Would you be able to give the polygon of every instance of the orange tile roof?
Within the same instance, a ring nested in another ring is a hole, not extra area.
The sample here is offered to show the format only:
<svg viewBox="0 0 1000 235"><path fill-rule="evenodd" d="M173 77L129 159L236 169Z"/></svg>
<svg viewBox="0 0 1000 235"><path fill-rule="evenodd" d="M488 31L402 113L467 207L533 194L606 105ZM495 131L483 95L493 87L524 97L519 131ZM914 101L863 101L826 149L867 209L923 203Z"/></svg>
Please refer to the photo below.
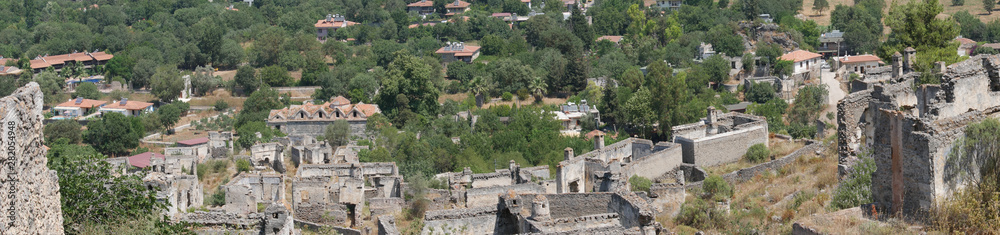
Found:
<svg viewBox="0 0 1000 235"><path fill-rule="evenodd" d="M348 99L342 96L338 96L333 98L332 98L329 103L333 105L350 105L351 103L352 102Z"/></svg>
<svg viewBox="0 0 1000 235"><path fill-rule="evenodd" d="M445 8L450 8L448 9L455 8L466 8L470 6L471 4L471 3L459 0L454 1L456 2L449 3L445 5Z"/></svg>
<svg viewBox="0 0 1000 235"><path fill-rule="evenodd" d="M341 28L349 26L352 26L357 24L356 22L348 21L327 21L324 19L319 19L316 24L314 24L315 28Z"/></svg>
<svg viewBox="0 0 1000 235"><path fill-rule="evenodd" d="M77 104L75 99L70 99L69 101L56 105L56 107L76 107L87 108L98 107L103 105L107 103L107 102L99 100L83 99L82 99L81 103Z"/></svg>
<svg viewBox="0 0 1000 235"><path fill-rule="evenodd" d="M815 58L821 57L822 55L803 50L796 50L781 56L779 59L784 60L792 61L794 62L798 62Z"/></svg>
<svg viewBox="0 0 1000 235"><path fill-rule="evenodd" d="M407 27L410 28L416 28L422 26L432 26L436 25L436 23L430 22L426 23L418 24L412 24Z"/></svg>
<svg viewBox="0 0 1000 235"><path fill-rule="evenodd" d="M149 107L153 105L153 103L144 102L138 101L137 101L130 100L126 101L124 105L123 105L121 101L114 102L110 104L106 104L104 107L106 108L113 109L138 110L141 110Z"/></svg>
<svg viewBox="0 0 1000 235"><path fill-rule="evenodd" d="M976 42L976 41L966 38L956 38L955 41L957 41L962 44L975 44Z"/></svg>
<svg viewBox="0 0 1000 235"><path fill-rule="evenodd" d="M367 117L375 114L376 113L381 113L380 109L377 105L360 103L354 107Z"/></svg>
<svg viewBox="0 0 1000 235"><path fill-rule="evenodd" d="M839 60L843 63L856 63L869 62L876 61L881 63L882 62L880 58L876 56L872 55L860 55L856 56L847 56Z"/></svg>
<svg viewBox="0 0 1000 235"><path fill-rule="evenodd" d="M433 6L433 1L425 0L420 0L422 1L415 2L407 5L407 7L428 7Z"/></svg>
<svg viewBox="0 0 1000 235"><path fill-rule="evenodd" d="M110 60L114 56L103 52L96 52L92 53L84 52L77 52L75 53L66 54L47 56L42 56L34 60L30 60L32 69L37 69L49 67L55 65L59 65L64 64L67 62L80 62L96 60L99 61L105 61Z"/></svg>
<svg viewBox="0 0 1000 235"><path fill-rule="evenodd" d="M616 43L620 42L623 37L624 36L602 36L597 39L594 41L608 40L612 42Z"/></svg>

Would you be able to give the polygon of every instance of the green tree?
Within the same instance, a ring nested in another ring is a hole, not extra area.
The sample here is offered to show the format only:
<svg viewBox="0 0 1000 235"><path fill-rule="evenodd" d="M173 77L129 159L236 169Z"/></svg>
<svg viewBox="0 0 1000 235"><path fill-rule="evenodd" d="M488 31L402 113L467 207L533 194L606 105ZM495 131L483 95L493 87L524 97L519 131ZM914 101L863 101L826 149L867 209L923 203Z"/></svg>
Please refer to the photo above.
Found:
<svg viewBox="0 0 1000 235"><path fill-rule="evenodd" d="M790 76L792 73L794 69L794 64L792 61L788 60L779 60L781 59L777 60L773 67L772 74L772 75L779 76Z"/></svg>
<svg viewBox="0 0 1000 235"><path fill-rule="evenodd" d="M328 143L334 146L340 146L344 145L348 142L348 138L350 134L350 127L348 123L345 119L336 120L333 124L327 126L325 132L325 137Z"/></svg>
<svg viewBox="0 0 1000 235"><path fill-rule="evenodd" d="M527 87L532 78L532 71L530 67L521 63L521 61L514 59L503 59L489 64L495 86L502 92L516 92L516 90Z"/></svg>
<svg viewBox="0 0 1000 235"><path fill-rule="evenodd" d="M110 112L103 114L101 119L90 121L87 126L87 130L83 134L85 143L89 144L102 153L108 155L115 155L127 153L129 149L135 148L139 145L139 141L144 134L145 129L137 118L130 118L118 113Z"/></svg>
<svg viewBox="0 0 1000 235"><path fill-rule="evenodd" d="M730 66L729 61L723 58L719 55L713 55L704 61L703 68L709 76L710 81L720 85L725 83L729 80L729 76Z"/></svg>
<svg viewBox="0 0 1000 235"><path fill-rule="evenodd" d="M66 84L64 80L58 76L55 72L47 71L43 71L35 76L35 81L39 84L40 88L43 93L44 101L47 104L53 104L65 101L63 90Z"/></svg>
<svg viewBox="0 0 1000 235"><path fill-rule="evenodd" d="M382 84L382 88L376 101L380 107L391 112L396 109L402 107L407 107L417 113L424 113L430 115L436 114L439 106L437 100L440 92L432 83L431 70L429 66L405 50L395 53L395 59L390 63ZM404 104L398 103L397 95L404 95L408 103Z"/></svg>
<svg viewBox="0 0 1000 235"><path fill-rule="evenodd" d="M590 26L586 18L578 6L574 6L571 12L570 18L569 18L571 30L582 42L585 48L590 48L594 41L595 37L593 31ZM522 3L521 5L526 5Z"/></svg>
<svg viewBox="0 0 1000 235"><path fill-rule="evenodd" d="M78 144L81 140L81 126L77 121L66 119L64 119L45 125L43 132L47 142L54 142L58 139L65 138L69 144Z"/></svg>
<svg viewBox="0 0 1000 235"><path fill-rule="evenodd" d="M815 0L813 6L813 10L820 14L824 11L829 7L829 3L828 0ZM960 0L963 1L965 0Z"/></svg>
<svg viewBox="0 0 1000 235"><path fill-rule="evenodd" d="M817 119L826 103L827 92L828 92L825 86L815 85L811 85L801 88L795 98L795 101L792 105L788 117L790 122L804 125L808 125Z"/></svg>
<svg viewBox="0 0 1000 235"><path fill-rule="evenodd" d="M170 102L179 97L185 86L182 78L181 78L179 70L174 66L166 65L168 66L161 66L157 68L157 72L151 77L152 86L151 93L164 102Z"/></svg>
<svg viewBox="0 0 1000 235"><path fill-rule="evenodd" d="M251 94L256 91L258 87L260 87L261 80L256 76L256 72L253 67L248 65L244 65L238 69L234 79L237 86L242 88L244 94Z"/></svg>
<svg viewBox="0 0 1000 235"><path fill-rule="evenodd" d="M63 225L66 232L76 231L91 226L118 223L143 218L152 214L157 214L167 207L165 203L156 199L156 194L159 189L154 186L147 186L143 180L147 173L140 172L135 174L118 175L114 172L120 172L100 157L90 155L71 159L66 159L50 162L51 168L55 170L58 176L61 206L63 215Z"/></svg>
<svg viewBox="0 0 1000 235"><path fill-rule="evenodd" d="M704 181L702 186L703 190L708 196L710 198L712 198L716 201L721 201L726 198L730 198L733 194L733 189L731 185L727 182L719 175L709 175Z"/></svg>
<svg viewBox="0 0 1000 235"><path fill-rule="evenodd" d="M648 193L653 182L649 179L641 176L635 175L634 175L629 178L629 183L631 186L631 191L636 192L646 192Z"/></svg>
<svg viewBox="0 0 1000 235"><path fill-rule="evenodd" d="M764 83L752 83L751 86L746 89L745 96L746 100L752 102L761 104L766 103L771 100L776 98L776 94L774 86L772 84Z"/></svg>
<svg viewBox="0 0 1000 235"><path fill-rule="evenodd" d="M890 8L889 15L885 20L885 24L892 29L892 38L896 39L902 45L916 48L924 46L935 47L944 47L958 35L959 31L959 27L952 18L944 19L938 19L937 15L943 12L943 7L938 1L930 0L912 1L903 5L894 5Z"/></svg>
<svg viewBox="0 0 1000 235"><path fill-rule="evenodd" d="M221 77L214 76L214 69L210 66L198 66L192 75L191 80L191 85L194 89L194 93L200 96L204 95L212 91L222 85Z"/></svg>
<svg viewBox="0 0 1000 235"><path fill-rule="evenodd" d="M90 82L82 82L77 87L74 93L74 97L82 97L86 99L100 99L104 95L100 92L95 84Z"/></svg>
<svg viewBox="0 0 1000 235"><path fill-rule="evenodd" d="M877 169L874 159L870 154L866 153L859 156L859 160L851 169L847 176L840 183L837 188L833 193L830 206L835 209L842 209L860 206L864 204L871 203L873 199L871 190L872 176Z"/></svg>
<svg viewBox="0 0 1000 235"><path fill-rule="evenodd" d="M717 25L709 30L707 34L708 40L713 46L713 47L717 52L722 53L728 56L742 56L745 49L742 37L735 33L734 29L726 25Z"/></svg>
<svg viewBox="0 0 1000 235"><path fill-rule="evenodd" d="M289 75L287 70L285 68L275 65L262 68L259 74L259 80L273 87L277 87L288 86L292 84L293 78Z"/></svg>
<svg viewBox="0 0 1000 235"><path fill-rule="evenodd" d="M995 7L996 1L988 0L983 0L983 6L987 13L991 15L993 8Z"/></svg>
<svg viewBox="0 0 1000 235"><path fill-rule="evenodd" d="M236 139L236 144L244 149L248 149L255 144L269 141L273 138L275 130L274 130L267 126L268 125L261 121L251 121L237 128L237 134L240 138Z"/></svg>
<svg viewBox="0 0 1000 235"><path fill-rule="evenodd" d="M161 124L166 128L170 129L179 121L181 112L174 104L165 105L160 107L157 111Z"/></svg>
<svg viewBox="0 0 1000 235"><path fill-rule="evenodd" d="M541 77L535 77L535 79L533 79L529 85L529 89L534 97L535 101L535 103L541 103L545 93L548 86L545 82Z"/></svg>
<svg viewBox="0 0 1000 235"><path fill-rule="evenodd" d="M622 116L620 121L625 124L641 129L644 136L652 131L651 129L658 118L655 111L651 108L653 105L650 90L644 87L641 88L623 105L621 115Z"/></svg>

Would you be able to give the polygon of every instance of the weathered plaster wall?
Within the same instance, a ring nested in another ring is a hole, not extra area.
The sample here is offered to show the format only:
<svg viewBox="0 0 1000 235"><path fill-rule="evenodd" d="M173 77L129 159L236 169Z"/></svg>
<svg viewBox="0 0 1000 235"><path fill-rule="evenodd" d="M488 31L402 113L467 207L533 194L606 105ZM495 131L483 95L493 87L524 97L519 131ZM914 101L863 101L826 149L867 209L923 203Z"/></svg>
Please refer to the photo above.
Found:
<svg viewBox="0 0 1000 235"><path fill-rule="evenodd" d="M500 186L485 188L474 188L466 190L466 207L469 208L491 206L495 206L499 201L499 196L512 192L516 194L541 194L545 193L545 188L540 185L532 183L528 183L524 184L521 184L505 186Z"/></svg>
<svg viewBox="0 0 1000 235"><path fill-rule="evenodd" d="M737 161L745 154L747 149L752 145L762 143L767 144L768 138L768 133L766 123L765 124L715 135L693 140L682 137L675 138L675 142L679 142L684 148L684 162L693 164L704 167L717 165Z"/></svg>
<svg viewBox="0 0 1000 235"><path fill-rule="evenodd" d="M497 206L493 206L461 209L429 211L425 213L424 224L421 234L493 234L497 218Z"/></svg>

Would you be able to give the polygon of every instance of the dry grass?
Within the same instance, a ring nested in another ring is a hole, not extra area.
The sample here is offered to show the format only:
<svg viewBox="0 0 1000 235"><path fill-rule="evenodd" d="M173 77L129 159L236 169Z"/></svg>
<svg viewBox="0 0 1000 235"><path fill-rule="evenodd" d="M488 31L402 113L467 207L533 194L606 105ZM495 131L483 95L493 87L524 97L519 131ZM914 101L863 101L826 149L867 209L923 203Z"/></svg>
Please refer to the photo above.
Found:
<svg viewBox="0 0 1000 235"><path fill-rule="evenodd" d="M233 96L227 91L223 89L217 89L211 93L203 96L194 98L188 102L192 106L214 106L218 100L222 100L228 103L231 108L241 109L246 98L244 97L237 97Z"/></svg>
<svg viewBox="0 0 1000 235"><path fill-rule="evenodd" d="M975 0L967 0L963 6L952 6L951 0L938 0L944 7L944 12L938 17L947 17L955 13L962 11L967 11L974 16L976 16L983 22L989 22L1000 18L1000 14L993 14L987 15L986 11L983 7L983 2ZM830 13L837 5L854 6L854 0L829 0L829 9L819 14L812 10L814 0L804 0L802 5L803 9L799 12L804 15L809 19L816 21L820 25L830 25ZM884 12L887 12L892 5L894 0L885 0L885 7ZM913 0L901 0L896 3L901 5ZM887 33L889 32L887 28Z"/></svg>
<svg viewBox="0 0 1000 235"><path fill-rule="evenodd" d="M221 185L222 185L237 174L236 165L231 159L219 159L205 162L204 166L208 167L212 161L228 161L228 166L223 172L208 173L212 171L210 169L206 169L205 175L200 179L199 178L200 183L203 187L205 195L211 195L217 191Z"/></svg>

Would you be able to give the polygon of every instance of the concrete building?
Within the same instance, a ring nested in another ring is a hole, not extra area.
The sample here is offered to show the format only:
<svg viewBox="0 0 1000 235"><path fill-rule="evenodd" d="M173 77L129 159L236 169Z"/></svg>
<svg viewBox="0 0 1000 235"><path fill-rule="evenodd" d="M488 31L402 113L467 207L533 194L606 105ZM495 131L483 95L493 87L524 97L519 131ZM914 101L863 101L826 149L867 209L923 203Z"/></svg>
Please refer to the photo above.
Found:
<svg viewBox="0 0 1000 235"><path fill-rule="evenodd" d="M326 126L332 124L338 120L347 120L350 125L351 134L355 136L363 136L368 117L377 113L381 113L378 105L361 103L353 104L347 99L341 96L332 98L329 102L321 104L315 104L311 101L304 102L302 105L292 105L289 107L277 110L271 110L268 119L268 125L291 136L309 136L313 138L320 136L325 135Z"/></svg>
<svg viewBox="0 0 1000 235"><path fill-rule="evenodd" d="M342 15L328 14L325 19L318 20L314 25L317 31L317 40L324 41L329 36L336 32L338 29L355 25L358 23L349 21L344 18L346 17Z"/></svg>
<svg viewBox="0 0 1000 235"><path fill-rule="evenodd" d="M850 94L838 103L838 149L841 175L845 175L863 153L870 153L878 169L872 176L872 195L875 206L887 214L900 212L904 215L916 216L923 215L957 189L973 178L978 177L978 167L970 163L958 162L952 157L956 141L964 136L965 126L987 118L1000 116L1000 61L1000 55L980 55L948 66L942 70L942 82L937 84L912 85L921 75L917 72L913 72L912 63L894 62L891 80L874 84L872 88ZM912 49L908 48L901 57L909 58Z"/></svg>
<svg viewBox="0 0 1000 235"><path fill-rule="evenodd" d="M757 144L768 144L769 133L766 119L763 117L740 113L732 112L724 114L710 106L707 112L707 117L698 122L672 127L674 142L683 146L683 162L701 167L712 166L739 161L750 146Z"/></svg>
<svg viewBox="0 0 1000 235"><path fill-rule="evenodd" d="M808 73L807 77L819 77L820 62L822 61L822 55L803 50L796 50L785 54L778 58L781 60L792 61L794 69L793 70L792 75L804 74Z"/></svg>
<svg viewBox="0 0 1000 235"><path fill-rule="evenodd" d="M416 2L408 4L407 6L407 10L412 13L415 13L422 16L426 16L426 15L434 13L433 2L434 1L426 0L421 0Z"/></svg>
<svg viewBox="0 0 1000 235"><path fill-rule="evenodd" d="M877 67L881 66L883 63L879 57L872 55L858 55L856 56L846 56L839 59L840 64L844 67L846 71L861 74L865 74L867 70L870 70Z"/></svg>
<svg viewBox="0 0 1000 235"><path fill-rule="evenodd" d="M100 107L99 111L103 113L107 113L111 112L120 113L126 116L130 116L137 117L144 113L154 111L153 105L152 103L136 101L130 101L126 98L122 98L121 100L110 103Z"/></svg>
<svg viewBox="0 0 1000 235"><path fill-rule="evenodd" d="M480 54L480 46L468 46L463 43L459 42L450 42L444 47L443 47L434 52L442 57L442 62L448 63L455 61L462 61L468 63L470 63L477 58Z"/></svg>
<svg viewBox="0 0 1000 235"><path fill-rule="evenodd" d="M560 121L564 131L579 133L581 129L581 119L590 114L595 119L595 123L600 123L600 112L597 110L596 105L589 105L586 100L581 100L579 104L572 102L568 102L565 104L560 106L560 111L554 112L556 120Z"/></svg>
<svg viewBox="0 0 1000 235"><path fill-rule="evenodd" d="M444 15L448 16L452 16L463 13L469 10L471 3L459 0L454 0L454 2L446 4L445 7L447 13Z"/></svg>
<svg viewBox="0 0 1000 235"><path fill-rule="evenodd" d="M833 31L821 34L819 38L820 45L817 49L817 52L823 55L824 58L834 57L842 55L846 52L846 48L843 43L844 39L843 36L843 32L837 30L833 30Z"/></svg>
<svg viewBox="0 0 1000 235"><path fill-rule="evenodd" d="M72 99L66 102L59 104L52 108L56 115L52 118L57 119L74 119L78 117L85 116L93 110L99 109L107 103L105 101L85 99L82 97L77 97L76 99Z"/></svg>

